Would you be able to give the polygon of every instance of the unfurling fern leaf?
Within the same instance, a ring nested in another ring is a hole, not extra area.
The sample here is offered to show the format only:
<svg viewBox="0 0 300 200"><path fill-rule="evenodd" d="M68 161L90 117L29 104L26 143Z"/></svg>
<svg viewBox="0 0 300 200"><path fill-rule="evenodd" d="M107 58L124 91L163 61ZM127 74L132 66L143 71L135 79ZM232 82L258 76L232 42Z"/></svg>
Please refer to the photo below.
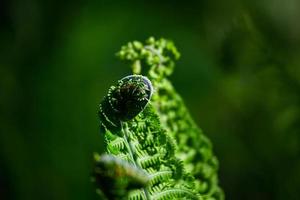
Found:
<svg viewBox="0 0 300 200"><path fill-rule="evenodd" d="M196 125L178 93L176 92L168 78L172 73L174 68L175 62L180 56L173 42L164 39L156 40L150 37L144 44L138 41L130 42L122 47L120 51L117 55L120 59L131 63L133 74L142 74L147 75L156 91L152 98L151 103L160 117L162 127L176 139L178 146L175 156L182 159L187 171L193 175L196 179L196 190L208 199L222 200L224 197L223 193L218 184L217 172L218 168L218 162L212 151L212 145L208 138L203 134L200 128Z"/></svg>
<svg viewBox="0 0 300 200"><path fill-rule="evenodd" d="M96 159L95 172L95 179L98 187L108 199L124 199L151 200L178 199L202 199L193 187L195 185L194 180L189 174L187 174L182 163L175 155L176 148L176 143L170 134L162 128L159 118L150 100L153 90L152 85L148 78L138 75L132 75L121 79L116 85L111 87L107 96L105 96L99 107L99 113L101 132L105 135L107 152L110 154L110 158L106 155Z"/></svg>
<svg viewBox="0 0 300 200"><path fill-rule="evenodd" d="M134 75L127 76L109 89L108 93L100 104L99 109L100 128L106 140L106 154L100 157L96 156L96 161L94 175L95 180L101 192L107 199L152 200L183 199L195 199L218 200L224 199L224 195L218 184L217 172L218 162L212 151L212 146L208 138L204 136L191 117L181 98L174 89L171 83L167 78L172 74L175 64L174 60L178 59L180 55L172 42L164 39L157 40L150 38L145 44L135 41L123 46L118 55L121 59L131 62ZM149 78L138 74L146 74Z"/></svg>
<svg viewBox="0 0 300 200"><path fill-rule="evenodd" d="M153 90L151 83L148 78L137 75L132 76L128 76L120 80L116 86L112 86L109 90L108 94L100 104L98 112L101 124L101 128L104 129L112 130L112 132L117 132L121 134L121 122L130 120L143 110L146 105L151 97Z"/></svg>

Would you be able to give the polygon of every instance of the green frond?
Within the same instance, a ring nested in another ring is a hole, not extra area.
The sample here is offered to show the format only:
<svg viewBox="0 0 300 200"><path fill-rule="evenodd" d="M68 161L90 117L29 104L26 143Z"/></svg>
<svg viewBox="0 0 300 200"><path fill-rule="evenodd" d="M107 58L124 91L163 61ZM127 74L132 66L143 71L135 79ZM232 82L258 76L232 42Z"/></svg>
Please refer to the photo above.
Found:
<svg viewBox="0 0 300 200"><path fill-rule="evenodd" d="M160 155L158 154L155 155L142 157L137 159L138 163L142 166L143 169L145 169L149 167L154 167L152 166L160 165L161 161L160 160Z"/></svg>
<svg viewBox="0 0 300 200"><path fill-rule="evenodd" d="M128 76L118 81L116 85L111 87L99 107L100 128L105 138L106 152L110 154L102 156L95 155L94 179L107 199L122 200L128 199L133 200L157 200L184 199L188 200L201 199L220 200L224 199L222 191L218 185L217 173L218 163L212 151L212 145L193 121L181 98L176 92L167 77L173 72L175 60L179 58L179 54L174 44L170 40L149 38L145 43L135 41L123 46L118 55L122 60L129 61L135 74L145 73L142 63L147 65L146 73L149 78L139 75Z"/></svg>
<svg viewBox="0 0 300 200"><path fill-rule="evenodd" d="M201 185L205 185L209 188L205 191L214 191L213 187L219 189L215 191L222 191L219 187L217 181L213 181L218 169L218 164L212 150L212 145L209 139L203 134L201 129L196 124L192 118L181 97L176 91L168 78L172 74L175 64L175 60L179 58L179 54L175 46L171 41L164 39L156 39L152 37L145 42L137 42L129 43L122 47L118 55L120 59L131 62L132 71L136 74L142 74L147 75L152 82L155 90L151 103L160 118L161 127L176 140L177 144L176 145L172 144L172 140L168 140L167 149L171 151L169 153L165 152L165 155L170 156L173 152L175 146L175 157L182 159L187 173L188 173L195 177ZM214 194L203 192L203 190L199 190L197 191L204 195L214 196ZM216 200L223 200L223 195L215 195L221 198Z"/></svg>
<svg viewBox="0 0 300 200"><path fill-rule="evenodd" d="M154 185L158 183L166 181L172 177L173 173L171 170L162 170L157 172L156 172L152 174L149 176L150 182L149 184L152 185Z"/></svg>
<svg viewBox="0 0 300 200"><path fill-rule="evenodd" d="M166 147L165 146L166 153L165 151L165 156L169 157L173 157L175 154L175 152L177 148L177 144L173 137L164 130L161 130L160 133L159 137L159 141L163 144L165 143Z"/></svg>
<svg viewBox="0 0 300 200"><path fill-rule="evenodd" d="M130 191L130 192L128 196L128 200L145 200L145 196L143 194L141 190L134 190Z"/></svg>
<svg viewBox="0 0 300 200"><path fill-rule="evenodd" d="M170 75L173 71L174 65L174 60L176 60L180 57L180 53L177 50L173 42L169 40L163 39L164 38L157 40L151 36L144 44L138 41L130 42L126 45L122 46L121 50L116 54L120 59L129 62L131 62L134 73L141 73L142 67L141 69L140 63L143 62L147 64L154 76L159 77L163 75Z"/></svg>
<svg viewBox="0 0 300 200"><path fill-rule="evenodd" d="M169 187L170 183L171 182L165 181L163 182L161 182L158 184L153 185L150 189L150 193L153 195L160 193L160 192L165 190L166 189L171 187Z"/></svg>
<svg viewBox="0 0 300 200"><path fill-rule="evenodd" d="M150 134L145 137L144 136L144 141L142 145L142 146L146 147L151 146L153 146L155 142L153 135L150 133L152 133L154 132L148 131Z"/></svg>
<svg viewBox="0 0 300 200"><path fill-rule="evenodd" d="M184 168L183 162L177 158L172 158L174 159L169 159L167 164L166 162L167 167L168 166L172 169L173 173L173 178L175 179L179 179L183 177L185 173Z"/></svg>
<svg viewBox="0 0 300 200"><path fill-rule="evenodd" d="M117 138L111 142L110 141L110 146L112 146L112 147L117 149L121 151L125 149L126 147L125 143L123 138L117 137L119 138Z"/></svg>
<svg viewBox="0 0 300 200"><path fill-rule="evenodd" d="M174 188L172 189L168 189L155 194L153 197L153 200L162 200L179 199L196 200L201 200L202 198L198 195L196 195L189 190L182 188Z"/></svg>
<svg viewBox="0 0 300 200"><path fill-rule="evenodd" d="M140 144L139 146L139 143L134 143L136 144L133 144L134 149L135 147L135 152L137 156L137 157L141 158L149 156L149 152L142 148Z"/></svg>

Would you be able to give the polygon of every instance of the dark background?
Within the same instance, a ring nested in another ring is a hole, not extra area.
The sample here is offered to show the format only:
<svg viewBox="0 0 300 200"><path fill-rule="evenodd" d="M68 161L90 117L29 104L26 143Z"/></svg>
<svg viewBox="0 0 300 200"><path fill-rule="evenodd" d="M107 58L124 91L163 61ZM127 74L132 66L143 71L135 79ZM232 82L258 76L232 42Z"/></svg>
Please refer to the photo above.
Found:
<svg viewBox="0 0 300 200"><path fill-rule="evenodd" d="M0 199L87 200L98 199L90 180L90 174L92 167L92 152L102 152L102 143L98 128L97 106L110 85L120 78L130 73L129 67L118 61L114 55L124 43L133 40L144 40L150 36L170 38L174 41L182 55L172 78L175 86L184 99L196 121L213 142L215 152L220 162L220 184L224 189L228 200L273 200L300 199L300 62L300 0L266 0L256 1L248 0L164 1L110 1L96 0L92 1L18 0L0 0L0 7L0 195Z"/></svg>

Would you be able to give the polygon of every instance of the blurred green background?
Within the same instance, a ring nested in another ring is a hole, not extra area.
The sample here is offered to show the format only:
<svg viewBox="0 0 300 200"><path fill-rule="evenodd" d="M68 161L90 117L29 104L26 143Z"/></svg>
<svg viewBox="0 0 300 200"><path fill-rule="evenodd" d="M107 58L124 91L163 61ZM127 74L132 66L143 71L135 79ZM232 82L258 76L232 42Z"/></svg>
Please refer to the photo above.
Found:
<svg viewBox="0 0 300 200"><path fill-rule="evenodd" d="M184 99L198 124L211 139L220 162L220 184L224 189L228 200L273 200L300 199L300 7L300 0L268 0L254 1L248 0L162 1L114 1L92 0L88 1L26 0L0 0L0 7L0 195L0 199L86 200L99 199L90 180L92 165L92 152L102 152L102 143L98 127L97 106L110 85L120 78L130 73L129 67L117 60L114 55L124 43L133 40L144 40L150 36L170 38L174 41L182 55L172 78L175 86Z"/></svg>

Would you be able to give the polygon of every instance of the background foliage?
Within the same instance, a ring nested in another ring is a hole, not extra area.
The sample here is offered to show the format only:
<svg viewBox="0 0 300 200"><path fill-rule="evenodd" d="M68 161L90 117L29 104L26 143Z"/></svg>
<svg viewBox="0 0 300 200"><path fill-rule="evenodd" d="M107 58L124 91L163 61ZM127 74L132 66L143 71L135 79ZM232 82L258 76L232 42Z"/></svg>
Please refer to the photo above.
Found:
<svg viewBox="0 0 300 200"><path fill-rule="evenodd" d="M97 106L110 85L116 80L129 73L130 69L113 56L125 42L133 40L143 40L150 36L172 38L182 55L172 78L174 85L183 97L199 125L211 139L220 162L220 182L229 200L242 199L299 199L300 171L300 106L300 28L298 24L300 17L300 3L296 0L272 0L252 1L248 0L176 1L111 1L105 0L73 1L1 0L0 5L0 188L0 199L98 199L89 178L92 167L92 152L103 149L98 131Z"/></svg>

